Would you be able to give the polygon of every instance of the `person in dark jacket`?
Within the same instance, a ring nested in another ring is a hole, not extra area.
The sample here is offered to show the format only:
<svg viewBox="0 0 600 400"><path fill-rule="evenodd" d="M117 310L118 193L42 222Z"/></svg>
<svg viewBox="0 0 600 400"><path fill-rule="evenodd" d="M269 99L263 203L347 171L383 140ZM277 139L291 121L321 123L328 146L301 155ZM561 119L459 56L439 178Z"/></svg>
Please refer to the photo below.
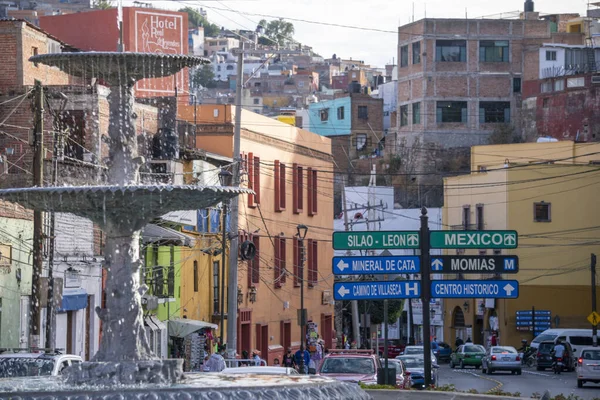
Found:
<svg viewBox="0 0 600 400"><path fill-rule="evenodd" d="M457 337L455 343L456 348L457 348L463 344L463 340L459 337Z"/></svg>

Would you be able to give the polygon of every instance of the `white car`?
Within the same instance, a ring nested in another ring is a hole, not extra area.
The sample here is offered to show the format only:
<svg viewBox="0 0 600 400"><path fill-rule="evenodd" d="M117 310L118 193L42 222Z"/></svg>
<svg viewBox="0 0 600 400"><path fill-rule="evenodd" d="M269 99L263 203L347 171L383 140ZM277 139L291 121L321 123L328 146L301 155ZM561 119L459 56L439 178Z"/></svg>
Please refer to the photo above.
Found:
<svg viewBox="0 0 600 400"><path fill-rule="evenodd" d="M226 368L220 372L223 374L243 374L266 375L300 375L296 370L292 368L271 366L250 366L248 367L242 367Z"/></svg>
<svg viewBox="0 0 600 400"><path fill-rule="evenodd" d="M578 360L576 369L577 377L577 384L578 388L582 388L584 383L589 382L596 383L600 383L600 347L585 347L581 349L581 354Z"/></svg>
<svg viewBox="0 0 600 400"><path fill-rule="evenodd" d="M410 346L406 346L404 350L400 355L415 355L424 356L424 346L419 346L414 345ZM437 358L434 353L432 349L431 351L431 355L432 365L438 365Z"/></svg>
<svg viewBox="0 0 600 400"><path fill-rule="evenodd" d="M2 353L0 356L0 378L15 377L53 376L59 376L62 370L70 366L83 362L81 356L66 354L38 353Z"/></svg>

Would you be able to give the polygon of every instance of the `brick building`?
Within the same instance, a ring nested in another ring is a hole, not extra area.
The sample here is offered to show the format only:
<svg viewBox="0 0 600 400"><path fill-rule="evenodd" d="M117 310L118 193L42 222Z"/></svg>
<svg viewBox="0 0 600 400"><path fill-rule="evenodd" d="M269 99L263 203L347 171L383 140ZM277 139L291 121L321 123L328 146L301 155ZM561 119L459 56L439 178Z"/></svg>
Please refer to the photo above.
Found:
<svg viewBox="0 0 600 400"><path fill-rule="evenodd" d="M582 43L583 37L581 33L568 33L557 30L573 15L553 16L552 20L539 18L536 12L525 12L519 20L425 19L399 27L398 54L398 137L414 138L443 147L465 147L487 143L489 135L501 124L511 124L519 130L521 115L522 90L524 75L538 68L538 49L541 44L551 42Z"/></svg>

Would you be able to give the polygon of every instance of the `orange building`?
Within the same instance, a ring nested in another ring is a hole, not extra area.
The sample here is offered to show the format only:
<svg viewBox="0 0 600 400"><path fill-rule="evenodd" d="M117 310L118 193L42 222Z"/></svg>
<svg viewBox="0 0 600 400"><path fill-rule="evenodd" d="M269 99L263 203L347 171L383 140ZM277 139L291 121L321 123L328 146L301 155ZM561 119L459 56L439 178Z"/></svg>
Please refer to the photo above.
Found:
<svg viewBox="0 0 600 400"><path fill-rule="evenodd" d="M309 229L305 240L304 287L304 298L309 327L314 328L329 349L334 346L332 289L333 283L331 264L333 253L330 239L333 228L333 161L330 139L242 109L241 143L242 155L242 185L252 188L256 194L240 197L238 232L242 240L251 240L257 248L257 255L252 262L239 262L238 295L238 353L258 348L270 365L276 357L281 361L285 347L300 348L300 334L297 313L300 307L300 279L301 275L300 248L296 235L298 224L305 224ZM203 105L197 107L196 116L198 123L196 142L198 148L232 158L235 107L228 105ZM194 107L188 106L179 108L179 118L194 121Z"/></svg>
<svg viewBox="0 0 600 400"><path fill-rule="evenodd" d="M170 54L188 54L188 17L186 13L145 8L123 7L123 35L124 51L131 52L136 52ZM40 27L47 32L83 51L116 51L119 42L118 15L117 7L111 9L64 15L44 16L39 18ZM189 72L186 68L174 76L157 79L148 79L139 81L136 85L136 97L146 97L174 96L176 87L179 93L187 93L189 89Z"/></svg>

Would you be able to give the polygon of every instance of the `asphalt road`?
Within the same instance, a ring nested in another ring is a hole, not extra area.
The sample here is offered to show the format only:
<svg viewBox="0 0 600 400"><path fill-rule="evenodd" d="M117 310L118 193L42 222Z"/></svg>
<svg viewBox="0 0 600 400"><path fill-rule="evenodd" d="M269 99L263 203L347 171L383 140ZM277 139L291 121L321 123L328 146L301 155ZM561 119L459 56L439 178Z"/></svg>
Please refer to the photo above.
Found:
<svg viewBox="0 0 600 400"><path fill-rule="evenodd" d="M439 386L453 384L458 391L466 391L474 389L479 393L486 393L497 389L506 392L513 393L517 392L521 393L521 397L529 398L536 394L542 395L547 389L553 397L560 394L567 396L571 394L582 400L600 399L600 385L587 383L582 389L577 389L576 372L564 372L559 375L554 375L550 370L542 371L537 371L533 368L523 368L522 376L512 375L508 372L496 372L492 375L485 375L481 373L481 369L466 368L462 370L457 368L452 370L448 364L442 364L438 370Z"/></svg>

